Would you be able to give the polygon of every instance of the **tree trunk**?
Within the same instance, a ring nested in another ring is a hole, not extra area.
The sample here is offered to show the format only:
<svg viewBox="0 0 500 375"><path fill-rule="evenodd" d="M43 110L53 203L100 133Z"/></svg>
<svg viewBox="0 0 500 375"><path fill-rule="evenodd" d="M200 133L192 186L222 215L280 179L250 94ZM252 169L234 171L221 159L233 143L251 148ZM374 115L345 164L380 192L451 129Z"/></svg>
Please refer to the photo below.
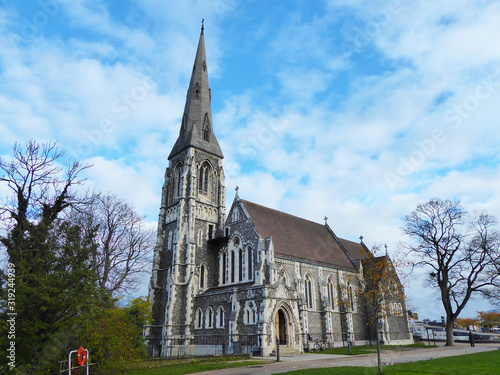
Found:
<svg viewBox="0 0 500 375"><path fill-rule="evenodd" d="M377 352L377 357L378 371L379 375L383 374L382 373L381 361L380 350L381 352L380 345L380 338L378 324L377 325L376 334Z"/></svg>
<svg viewBox="0 0 500 375"><path fill-rule="evenodd" d="M454 319L448 316L447 315L446 324L446 342L445 346L454 346L453 330L454 328Z"/></svg>

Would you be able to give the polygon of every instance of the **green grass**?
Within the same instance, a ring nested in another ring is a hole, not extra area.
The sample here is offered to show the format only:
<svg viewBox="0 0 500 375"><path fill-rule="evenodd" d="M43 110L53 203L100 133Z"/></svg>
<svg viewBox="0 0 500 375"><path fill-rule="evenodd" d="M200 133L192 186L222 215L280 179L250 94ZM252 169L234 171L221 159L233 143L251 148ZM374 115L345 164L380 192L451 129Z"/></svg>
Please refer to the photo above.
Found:
<svg viewBox="0 0 500 375"><path fill-rule="evenodd" d="M442 375L495 375L500 374L500 353L497 351L492 351L460 356L448 357L437 359L383 366L383 373L393 375L402 375L406 374L417 375L437 374ZM376 375L378 372L376 367L335 367L337 368L309 369L288 372L285 374L302 375L300 374L315 375L331 374L354 375Z"/></svg>
<svg viewBox="0 0 500 375"><path fill-rule="evenodd" d="M495 375L500 374L500 353L495 351L481 353L399 364L383 367L384 374L397 375L409 374L416 375L438 374L443 375ZM214 358L206 358L175 360L151 360L128 364L124 367L102 373L108 375L124 374L129 375L171 375L186 374L221 369L253 365L258 366L271 362L252 360L248 357L216 357ZM345 375L374 375L378 373L376 367L335 367L322 369L308 369L289 372L287 374L299 375L303 374L312 375L332 374ZM374 349L369 347L355 347L351 349L367 350ZM390 345L383 348L394 350Z"/></svg>
<svg viewBox="0 0 500 375"><path fill-rule="evenodd" d="M382 345L380 350L385 350L402 351L410 349L421 348L430 348L437 347L433 345L428 346L423 343L419 342L414 344L398 346L390 345ZM376 346L352 346L351 349L351 355L358 355L376 353ZM338 347L340 348L335 348L324 351L314 353L318 354L325 354L348 355L349 353L347 347Z"/></svg>
<svg viewBox="0 0 500 375"><path fill-rule="evenodd" d="M206 358L184 359L162 360L150 360L120 365L113 369L109 369L105 371L101 370L100 374L107 375L127 374L128 375L170 375L187 374L205 371L228 368L241 367L251 365L260 365L269 363L269 361L250 360L250 356L239 356L237 357L224 357Z"/></svg>

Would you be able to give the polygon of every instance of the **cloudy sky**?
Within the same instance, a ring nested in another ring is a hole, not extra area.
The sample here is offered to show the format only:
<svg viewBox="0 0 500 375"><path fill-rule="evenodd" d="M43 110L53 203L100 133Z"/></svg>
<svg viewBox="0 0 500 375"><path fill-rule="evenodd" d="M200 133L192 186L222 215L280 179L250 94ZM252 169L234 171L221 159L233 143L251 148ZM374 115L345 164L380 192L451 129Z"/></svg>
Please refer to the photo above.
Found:
<svg viewBox="0 0 500 375"><path fill-rule="evenodd" d="M95 164L88 172L88 186L115 193L129 201L153 224L157 217L167 157L177 136L203 17L205 21L205 35L212 100L214 130L223 150L228 204L232 203L236 184L242 198L321 223L325 214L337 236L356 241L363 234L366 245L387 244L391 255L397 256L401 234L401 218L419 204L434 197L460 200L468 210L486 210L497 217L500 212L499 100L500 96L500 3L496 1L411 1L311 0L307 1L205 0L2 0L0 11L0 155L8 158L15 142L23 143L32 136L39 141L54 140L73 157ZM443 314L436 292L423 287L418 271L408 290L410 304L424 317L437 318ZM477 310L491 309L485 302L474 301L465 315L473 316Z"/></svg>

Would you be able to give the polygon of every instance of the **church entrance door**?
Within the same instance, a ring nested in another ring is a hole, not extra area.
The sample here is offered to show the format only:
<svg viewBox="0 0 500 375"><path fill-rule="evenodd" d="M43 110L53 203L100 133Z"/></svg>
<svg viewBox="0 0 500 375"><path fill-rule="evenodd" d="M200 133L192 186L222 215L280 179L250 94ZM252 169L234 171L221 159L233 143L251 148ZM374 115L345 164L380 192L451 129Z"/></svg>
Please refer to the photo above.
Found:
<svg viewBox="0 0 500 375"><path fill-rule="evenodd" d="M287 323L284 311L280 308L277 313L276 320L278 324L278 334L279 344L282 345L286 345L287 343Z"/></svg>

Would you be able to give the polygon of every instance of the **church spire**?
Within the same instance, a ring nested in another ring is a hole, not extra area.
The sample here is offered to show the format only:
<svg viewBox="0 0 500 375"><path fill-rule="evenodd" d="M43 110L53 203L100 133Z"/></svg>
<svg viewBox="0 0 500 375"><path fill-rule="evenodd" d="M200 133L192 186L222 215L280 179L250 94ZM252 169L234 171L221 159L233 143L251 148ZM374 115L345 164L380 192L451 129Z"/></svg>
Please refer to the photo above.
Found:
<svg viewBox="0 0 500 375"><path fill-rule="evenodd" d="M202 21L201 31L197 50L190 82L187 93L185 106L179 136L169 156L170 159L188 147L194 147L201 150L222 158L223 154L213 132L212 125L211 102L211 96L208 79L204 35L204 26Z"/></svg>

